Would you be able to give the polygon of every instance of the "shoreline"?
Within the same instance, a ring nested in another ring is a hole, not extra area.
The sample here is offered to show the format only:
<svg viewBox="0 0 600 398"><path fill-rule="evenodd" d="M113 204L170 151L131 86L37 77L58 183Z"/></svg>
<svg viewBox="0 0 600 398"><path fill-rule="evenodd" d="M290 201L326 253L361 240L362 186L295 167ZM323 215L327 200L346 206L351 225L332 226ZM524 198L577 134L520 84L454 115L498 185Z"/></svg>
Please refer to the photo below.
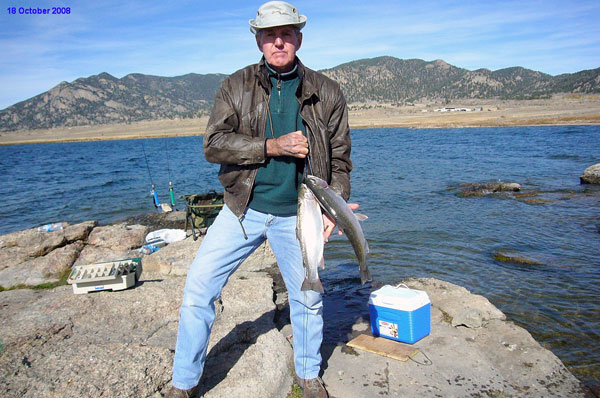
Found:
<svg viewBox="0 0 600 398"><path fill-rule="evenodd" d="M391 122L383 120L369 123L350 123L350 130L380 129L397 128L420 129L453 129L523 127L566 126L585 126L600 125L600 115L598 119L588 120L583 118L579 118L572 120L558 120L550 118L528 122L524 121L513 123L478 123L474 124L468 123L413 123ZM51 137L44 137L45 134L37 134L34 129L32 138L20 139L0 135L0 146L39 144L79 142L113 141L126 140L202 136L206 133L203 129L195 132L178 132L174 133L166 132L154 132L104 135L99 135L92 132L87 136L79 137L67 137L63 136ZM96 127L94 126L83 126L86 127Z"/></svg>
<svg viewBox="0 0 600 398"><path fill-rule="evenodd" d="M183 240L171 243L151 254L142 256L143 271L134 286L121 291L99 291L79 296L66 284L38 290L19 288L0 292L4 305L0 307L0 331L3 347L0 364L1 391L8 397L61 395L66 398L104 396L108 390L115 396L138 396L160 397L169 387L185 277L201 242L187 236ZM395 360L346 345L350 340L362 334L370 336L370 320L355 309L341 313L350 323L333 343L322 346L323 364L322 377L331 396L354 398L369 396L495 396L500 397L553 396L587 398L594 392L573 374L556 355L536 341L526 329L515 324L486 298L458 285L432 278L412 278L404 281L411 288L426 292L430 303L430 331L413 345L396 344L405 357L407 348L417 356L417 361ZM248 396L259 398L294 396L293 340L287 295L270 246L263 243L232 275L215 304L217 313L211 335L200 394L207 397ZM143 244L148 231L164 227L180 227L185 213L148 214L145 219L125 221L103 226L91 221L66 226L63 230L44 233L29 229L1 236L8 246L1 247L4 257L14 257L15 247L28 248L38 256L34 261L21 251L13 274L4 273L5 280L16 277L34 280L41 276L39 265L41 260L53 270L58 260L68 273L75 266L100 262L110 258L140 257L135 248ZM337 313L335 303L325 301L324 320ZM456 352L463 353L463 361L456 361Z"/></svg>
<svg viewBox="0 0 600 398"><path fill-rule="evenodd" d="M596 95L581 96L573 95L564 95L542 100L482 100L468 99L446 104L412 104L399 106L395 104L349 104L349 124L351 129L390 128L437 129L499 127L600 125L600 96ZM50 129L25 130L12 132L0 132L0 146L5 145L98 141L195 136L204 135L208 121L206 117L191 119L168 119L123 123L54 128ZM467 108L471 111L439 112L444 108Z"/></svg>

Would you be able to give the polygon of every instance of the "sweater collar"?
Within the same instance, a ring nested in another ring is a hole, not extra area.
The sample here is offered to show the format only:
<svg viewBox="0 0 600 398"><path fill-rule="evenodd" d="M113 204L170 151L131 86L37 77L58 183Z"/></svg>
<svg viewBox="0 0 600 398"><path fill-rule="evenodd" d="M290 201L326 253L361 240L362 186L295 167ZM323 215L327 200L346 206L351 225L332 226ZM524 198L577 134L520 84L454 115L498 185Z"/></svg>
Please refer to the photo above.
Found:
<svg viewBox="0 0 600 398"><path fill-rule="evenodd" d="M302 100L306 100L314 95L318 97L317 90L313 83L309 79L305 78L307 73L303 64L297 56L296 59L296 69L298 76L300 79L300 87L302 87L302 91L299 96ZM268 91L270 91L271 85L269 81L269 72L265 58L263 56L260 61L258 65L258 69L256 75L262 86Z"/></svg>
<svg viewBox="0 0 600 398"><path fill-rule="evenodd" d="M298 73L298 67L297 63L296 63L291 71L283 73L280 73L276 71L265 61L265 65L270 76L277 78L279 80L285 80L296 77Z"/></svg>

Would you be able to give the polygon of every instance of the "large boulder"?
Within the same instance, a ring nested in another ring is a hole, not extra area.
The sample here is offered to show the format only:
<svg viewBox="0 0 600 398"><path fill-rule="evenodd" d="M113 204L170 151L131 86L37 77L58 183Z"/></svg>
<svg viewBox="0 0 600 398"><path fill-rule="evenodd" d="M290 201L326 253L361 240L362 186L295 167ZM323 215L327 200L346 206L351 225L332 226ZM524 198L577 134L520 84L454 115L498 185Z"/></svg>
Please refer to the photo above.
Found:
<svg viewBox="0 0 600 398"><path fill-rule="evenodd" d="M480 327L492 320L505 320L507 317L484 297L480 295L472 294L463 287L447 282L431 278L423 278L419 279L408 281L411 288L429 292L431 305L439 309L453 326Z"/></svg>
<svg viewBox="0 0 600 398"><path fill-rule="evenodd" d="M159 273L165 275L186 275L191 264L201 243L201 239L194 241L191 236L183 240L166 245L150 255L144 256L143 261L144 272Z"/></svg>
<svg viewBox="0 0 600 398"><path fill-rule="evenodd" d="M328 360L323 379L327 386L330 396L352 398L387 396L414 397L552 397L588 398L587 390L567 369L554 354L537 343L526 330L505 319L504 315L486 299L450 283L428 278L408 281L407 286L426 291L431 301L431 334L412 345L398 343L398 349L405 349L412 360L400 361L366 351L350 349L342 344L336 346ZM354 329L365 327L357 324ZM459 323L452 321L460 317Z"/></svg>
<svg viewBox="0 0 600 398"><path fill-rule="evenodd" d="M145 242L145 237L148 232L148 227L141 225L130 225L126 223L118 223L118 224L96 227L89 234L86 244L73 265L77 266L101 262L115 261L130 258L139 257L140 255L137 251Z"/></svg>
<svg viewBox="0 0 600 398"><path fill-rule="evenodd" d="M97 227L90 233L87 243L93 245L119 251L134 249L141 247L145 242L145 237L149 231L148 232L148 227L141 225L129 225L125 223L120 223L120 224Z"/></svg>
<svg viewBox="0 0 600 398"><path fill-rule="evenodd" d="M600 185L600 163L593 165L585 169L584 173L580 177L580 183L583 184L593 184Z"/></svg>
<svg viewBox="0 0 600 398"><path fill-rule="evenodd" d="M22 265L21 271L28 275L24 283L27 285L33 286L45 283L58 281L63 274L71 269L71 267L77 258L83 247L81 240L76 242L56 249L44 256L36 258Z"/></svg>
<svg viewBox="0 0 600 398"><path fill-rule="evenodd" d="M176 337L177 313L183 283L183 279L173 279L162 283L146 282L142 285L120 292L101 292L84 295L74 295L70 286L61 286L51 291L17 290L1 292L0 325L3 347L0 359L0 395L7 397L52 397L151 396L168 383L171 377L172 355Z"/></svg>
<svg viewBox="0 0 600 398"><path fill-rule="evenodd" d="M135 250L124 250L126 249L115 250L110 248L92 245L85 245L81 251L77 259L72 266L86 265L89 264L121 260L123 259L140 257L140 254Z"/></svg>
<svg viewBox="0 0 600 398"><path fill-rule="evenodd" d="M73 225L62 223L63 229L49 232L41 232L34 228L0 236L0 286L7 288L23 284L33 286L44 283L57 281L71 267L78 257L90 232L97 223L93 221L88 221Z"/></svg>
<svg viewBox="0 0 600 398"><path fill-rule="evenodd" d="M236 273L223 290L209 344L210 353L207 359L201 394L208 398L248 396L285 397L292 383L292 349L282 333L275 328L275 304L273 300L273 280L259 273L254 277L240 276Z"/></svg>
<svg viewBox="0 0 600 398"><path fill-rule="evenodd" d="M0 292L0 391L2 397L99 397L106 396L131 397L138 396L159 398L170 386L171 370L177 334L179 311L185 281L183 277L167 277L144 271L134 288L116 292L104 291L74 296L71 286L61 286L51 290L15 290ZM274 259L246 262L233 274L215 305L217 314L213 327L202 385L205 397L246 397L265 398L286 396L292 383L292 348L275 324L276 310L274 302L273 279L256 264L272 264ZM192 255L199 242L194 242L187 250ZM95 246L94 250L106 250L105 254L112 253L109 248Z"/></svg>
<svg viewBox="0 0 600 398"><path fill-rule="evenodd" d="M202 237L195 241L190 235L186 239L166 245L155 252L149 255L144 256L143 261L144 272L158 273L164 275L179 276L186 275L190 266L194 259L202 241ZM268 243L266 242L258 248L245 260L243 265L237 274L240 275L247 272L254 273L264 270L276 264L272 251Z"/></svg>

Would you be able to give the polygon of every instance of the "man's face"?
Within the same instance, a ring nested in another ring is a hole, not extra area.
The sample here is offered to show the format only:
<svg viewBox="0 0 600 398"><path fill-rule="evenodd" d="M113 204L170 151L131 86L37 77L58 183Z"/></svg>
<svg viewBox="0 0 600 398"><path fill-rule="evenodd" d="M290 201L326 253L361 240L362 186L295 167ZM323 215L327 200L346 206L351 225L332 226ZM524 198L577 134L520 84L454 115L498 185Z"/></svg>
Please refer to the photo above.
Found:
<svg viewBox="0 0 600 398"><path fill-rule="evenodd" d="M300 48L302 40L302 34L298 32L293 26L279 26L261 30L256 36L257 44L259 48L264 55L267 62L272 68L281 73L289 71L293 68L296 52Z"/></svg>

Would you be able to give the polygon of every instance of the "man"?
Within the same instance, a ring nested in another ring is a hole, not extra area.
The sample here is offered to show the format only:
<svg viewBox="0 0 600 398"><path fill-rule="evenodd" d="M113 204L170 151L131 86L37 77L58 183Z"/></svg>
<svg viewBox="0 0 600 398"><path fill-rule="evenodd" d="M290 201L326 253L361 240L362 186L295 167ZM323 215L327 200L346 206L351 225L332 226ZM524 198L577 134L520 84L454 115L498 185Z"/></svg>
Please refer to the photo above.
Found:
<svg viewBox="0 0 600 398"><path fill-rule="evenodd" d="M295 54L302 44L302 30L307 20L290 4L278 0L261 5L255 20L250 20L250 29L263 56L260 62L236 72L224 81L217 95L204 140L205 157L208 161L221 164L219 179L225 189L225 205L206 235L187 276L180 316L171 390L167 397L192 397L203 372L210 332L215 315L213 302L218 298L229 277L255 249L268 238L288 290L294 347L294 360L297 380L306 397L328 397L319 375L321 360L320 350L323 326L321 293L299 290L306 275L295 230L298 189L305 171L324 179L347 200L350 194L351 146L345 101L337 83L303 66ZM334 221L324 216L326 241L335 227Z"/></svg>

